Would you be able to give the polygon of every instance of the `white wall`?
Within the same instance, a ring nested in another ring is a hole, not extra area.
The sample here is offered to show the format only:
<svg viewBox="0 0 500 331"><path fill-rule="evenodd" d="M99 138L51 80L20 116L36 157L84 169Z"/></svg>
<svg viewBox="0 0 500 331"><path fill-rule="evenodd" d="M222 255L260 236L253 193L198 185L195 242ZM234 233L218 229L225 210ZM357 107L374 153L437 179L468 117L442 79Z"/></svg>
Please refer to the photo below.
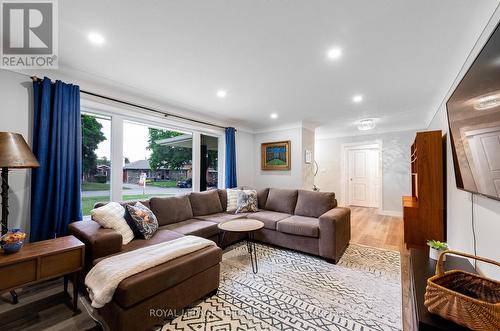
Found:
<svg viewBox="0 0 500 331"><path fill-rule="evenodd" d="M367 142L378 140L382 140L382 174L383 178L382 209L385 212L391 212L402 213L401 195L411 195L409 156L410 158L410 146L415 137L416 131L404 131L381 134L365 135L338 138L316 139L315 148L315 156L319 166L319 171L315 179L315 185L322 191L328 191L335 192L339 201L345 201L345 197L342 196L341 181L341 146L348 143Z"/></svg>
<svg viewBox="0 0 500 331"><path fill-rule="evenodd" d="M0 70L0 131L5 132L21 133L31 147L32 113L32 94L31 81L17 74L4 70ZM9 209L10 213L9 218L9 228L17 227L29 232L30 193L31 179L31 170L27 169L9 170Z"/></svg>
<svg viewBox="0 0 500 331"><path fill-rule="evenodd" d="M254 182L255 160L253 134L241 130L237 130L235 139L236 143L236 154L237 176L237 182L238 186L247 186L254 187Z"/></svg>
<svg viewBox="0 0 500 331"><path fill-rule="evenodd" d="M435 116L430 123L428 129L441 129L447 136L447 241L452 249L469 253L473 253L472 207L471 193L457 189L453 163L450 138L448 134L448 126L446 108L445 104L468 69L484 45L500 19L500 10L497 10L468 57L464 65L444 99ZM474 226L476 234L477 250L477 255L500 261L500 201L474 195ZM489 264L478 263L479 271L489 277L500 279L500 268Z"/></svg>
<svg viewBox="0 0 500 331"><path fill-rule="evenodd" d="M255 156L254 163L255 174L253 186L257 188L275 187L280 188L295 188L302 187L302 129L301 127L294 128L254 134L254 141L253 152ZM267 171L261 170L261 144L263 143L281 141L291 140L291 171Z"/></svg>
<svg viewBox="0 0 500 331"><path fill-rule="evenodd" d="M312 160L314 160L315 138L315 131L308 128L302 128L302 179L302 189L311 190L314 185L314 163L308 164L305 163L305 151L307 150L311 151L312 155Z"/></svg>

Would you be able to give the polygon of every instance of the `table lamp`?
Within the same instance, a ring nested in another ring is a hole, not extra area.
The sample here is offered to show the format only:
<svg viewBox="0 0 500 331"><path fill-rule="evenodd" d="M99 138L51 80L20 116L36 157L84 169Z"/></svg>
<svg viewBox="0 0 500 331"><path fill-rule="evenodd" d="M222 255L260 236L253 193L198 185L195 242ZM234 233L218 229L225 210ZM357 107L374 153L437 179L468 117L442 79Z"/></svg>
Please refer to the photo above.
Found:
<svg viewBox="0 0 500 331"><path fill-rule="evenodd" d="M6 132L0 132L0 155L1 181L2 216L1 221L1 234L4 235L8 229L8 192L9 188L8 181L8 169L31 168L39 167L39 163L35 157L21 134Z"/></svg>

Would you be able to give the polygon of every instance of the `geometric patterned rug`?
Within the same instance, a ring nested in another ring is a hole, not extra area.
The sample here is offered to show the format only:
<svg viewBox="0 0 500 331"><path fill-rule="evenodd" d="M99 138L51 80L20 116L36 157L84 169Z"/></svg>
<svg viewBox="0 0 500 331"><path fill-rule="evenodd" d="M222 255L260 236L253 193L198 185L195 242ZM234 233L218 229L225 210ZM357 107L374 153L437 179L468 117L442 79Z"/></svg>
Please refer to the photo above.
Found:
<svg viewBox="0 0 500 331"><path fill-rule="evenodd" d="M221 268L221 282L218 294L200 302L172 321L162 327L161 331L194 330L226 331L261 330L402 330L402 305L400 265L400 256L398 252L351 244L347 249L340 261L335 265L316 257L263 244L257 244L259 273L253 275L246 244L242 242L227 248L224 253Z"/></svg>

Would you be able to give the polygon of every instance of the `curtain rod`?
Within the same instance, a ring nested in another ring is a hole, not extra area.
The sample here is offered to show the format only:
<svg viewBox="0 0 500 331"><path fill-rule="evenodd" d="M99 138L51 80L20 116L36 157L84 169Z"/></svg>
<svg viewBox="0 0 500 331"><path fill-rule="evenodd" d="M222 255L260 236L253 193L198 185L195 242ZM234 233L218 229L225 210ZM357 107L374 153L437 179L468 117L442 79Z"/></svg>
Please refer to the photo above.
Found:
<svg viewBox="0 0 500 331"><path fill-rule="evenodd" d="M153 112L161 115L165 117L172 117L193 122L210 126L217 127L222 129L226 129L226 127L215 124L186 117L179 115L173 114L152 108L150 107L137 104L131 102L118 99L87 91L81 89L80 92L89 95L119 103L138 108ZM31 76L31 79L36 82L37 81L41 81L41 79L35 76Z"/></svg>

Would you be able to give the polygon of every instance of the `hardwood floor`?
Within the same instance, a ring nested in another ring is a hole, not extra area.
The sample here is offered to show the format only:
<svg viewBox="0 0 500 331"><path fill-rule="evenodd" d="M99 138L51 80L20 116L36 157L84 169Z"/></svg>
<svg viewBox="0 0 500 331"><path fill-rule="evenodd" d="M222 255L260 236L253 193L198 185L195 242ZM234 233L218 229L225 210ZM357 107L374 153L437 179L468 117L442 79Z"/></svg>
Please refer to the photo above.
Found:
<svg viewBox="0 0 500 331"><path fill-rule="evenodd" d="M403 222L402 218L396 217L377 215L377 209L351 206L351 242L369 246L398 251L402 252L406 252L403 234Z"/></svg>
<svg viewBox="0 0 500 331"><path fill-rule="evenodd" d="M71 298L63 293L63 280L60 278L21 289L16 291L19 297L19 303L15 305L11 304L11 299L8 293L0 296L0 330L25 331L34 331L43 330L58 331L83 330L92 331L103 330L90 317L80 301L78 305L81 312L74 313L71 309ZM70 281L69 286L71 294L72 285Z"/></svg>
<svg viewBox="0 0 500 331"><path fill-rule="evenodd" d="M55 280L45 283L28 287L19 291L20 303L16 305L10 305L10 295L5 294L0 297L0 314L7 317L1 320L0 330L84 330L101 330L90 317L80 302L78 307L83 311L75 316L66 303L69 301L62 296L62 280ZM403 326L404 331L411 330L411 302L409 294L409 256L404 244L403 231L403 222L402 218L377 215L377 209L370 208L351 207L351 242L363 245L386 249L399 251L401 255Z"/></svg>

